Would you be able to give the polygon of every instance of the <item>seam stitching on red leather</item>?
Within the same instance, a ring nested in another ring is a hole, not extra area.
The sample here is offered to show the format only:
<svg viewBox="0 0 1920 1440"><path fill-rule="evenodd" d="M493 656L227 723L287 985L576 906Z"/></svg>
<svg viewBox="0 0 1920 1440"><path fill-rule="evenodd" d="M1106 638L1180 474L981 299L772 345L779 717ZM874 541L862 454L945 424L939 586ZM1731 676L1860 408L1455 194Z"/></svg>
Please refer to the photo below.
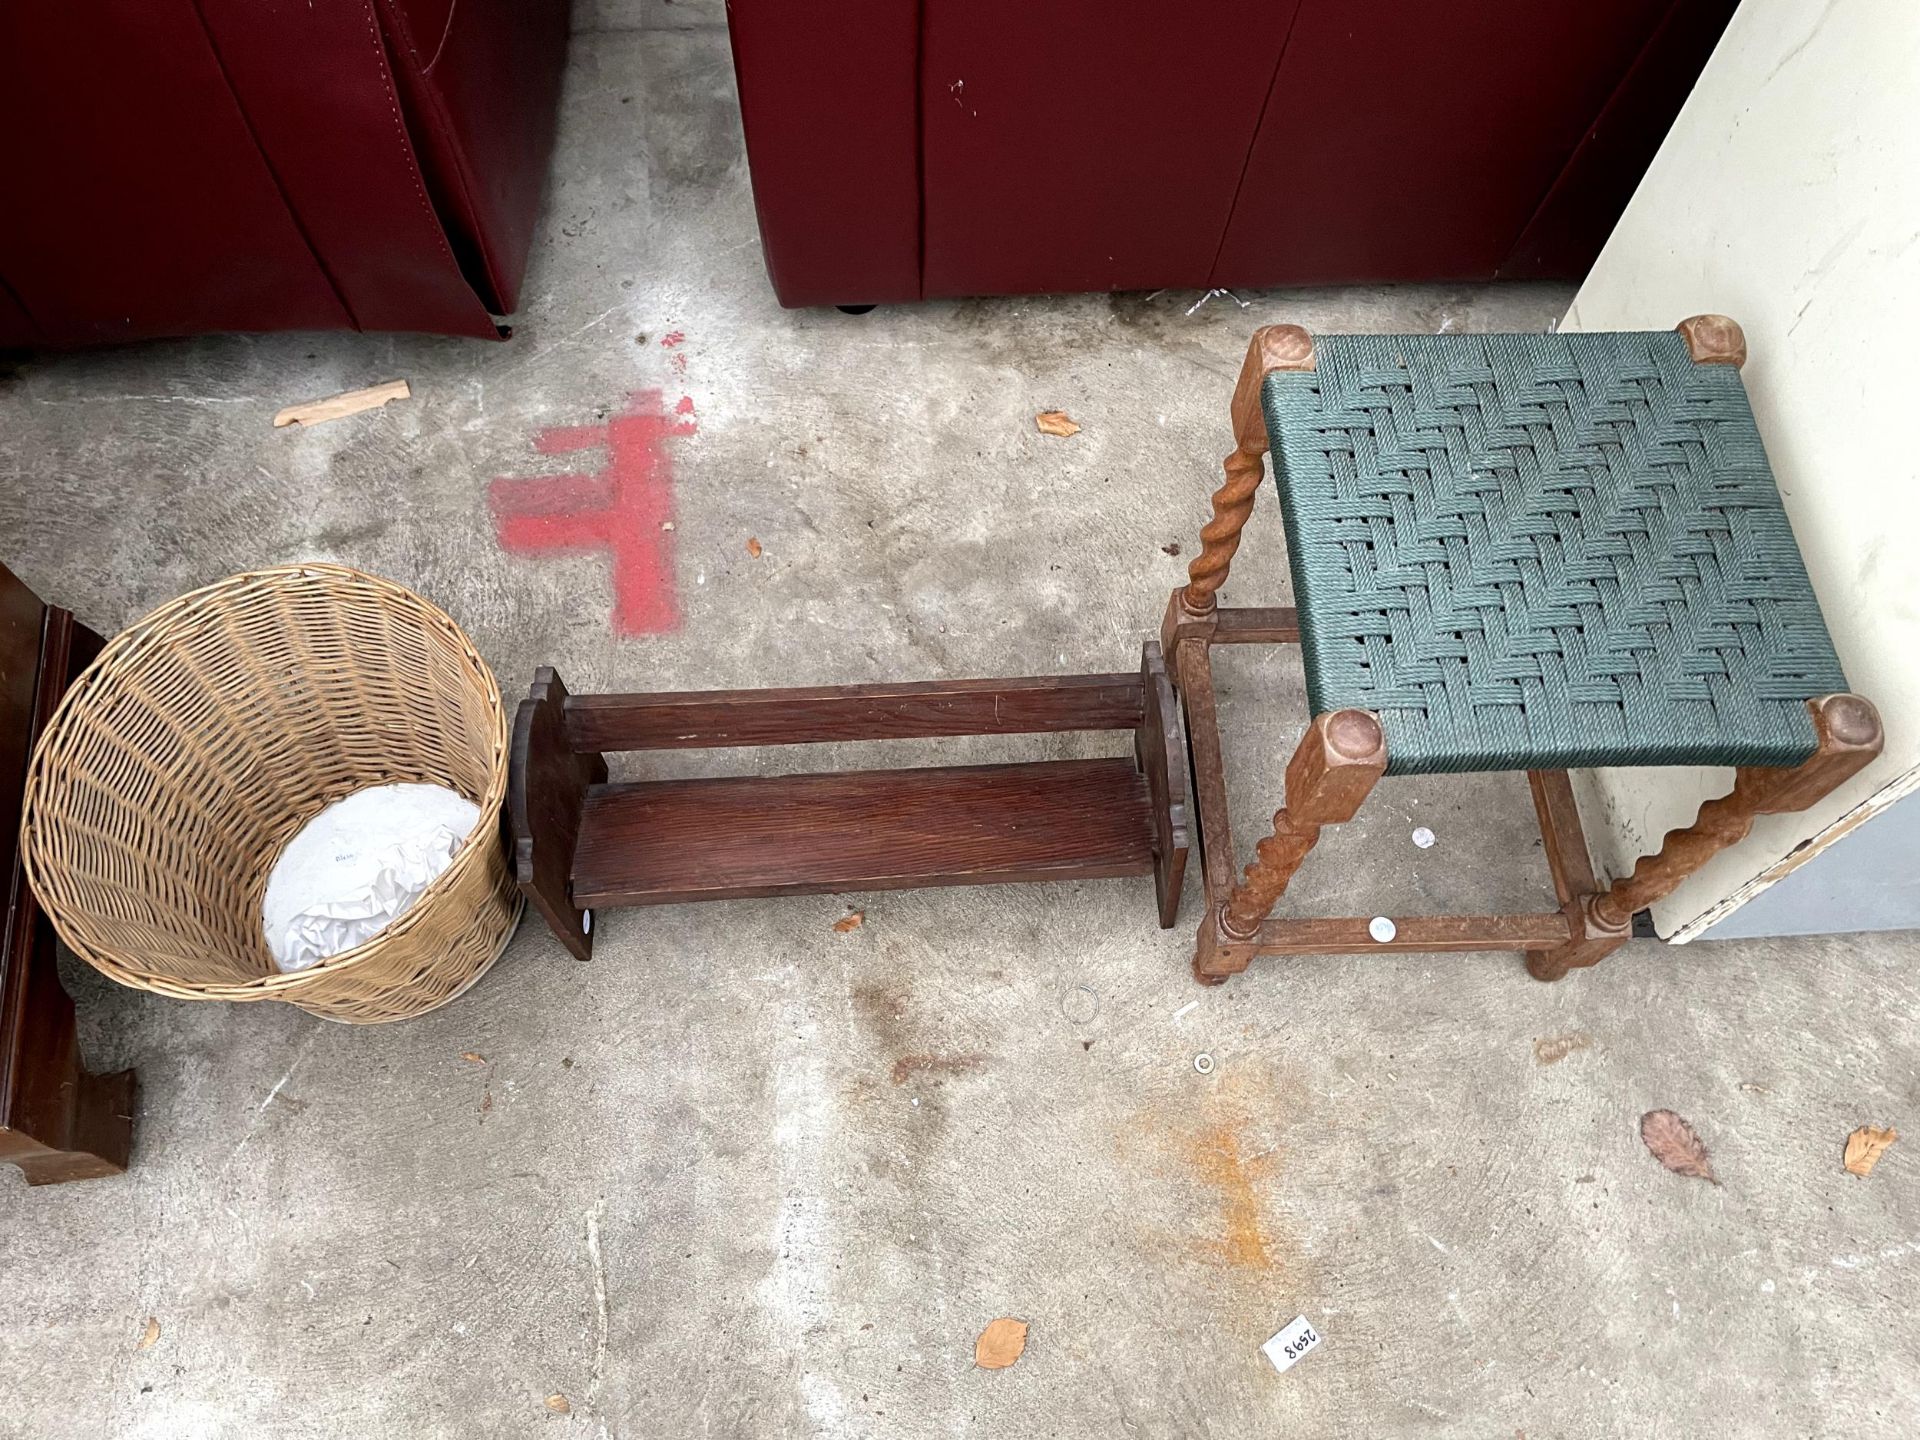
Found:
<svg viewBox="0 0 1920 1440"><path fill-rule="evenodd" d="M365 14L372 44L377 56L381 80L385 90L403 156L407 162L409 176L422 210L428 218L439 248L458 272L458 265L453 256L441 221L428 198L422 185L418 159L413 150L399 106L385 46L381 38L372 0L367 0Z"/></svg>
<svg viewBox="0 0 1920 1440"><path fill-rule="evenodd" d="M485 269L487 284L495 292L493 299L503 299L504 286L500 283L501 269L497 261L493 244L474 197L474 191L465 157L465 147L456 144L452 146L451 176L453 183L457 185L468 216L473 220L470 237ZM429 86L424 99L433 112L433 118L441 131L452 134L453 128L438 92Z"/></svg>
<svg viewBox="0 0 1920 1440"><path fill-rule="evenodd" d="M501 271L474 199L474 192L464 159L464 148L456 142L450 146L453 157L451 168L453 184L457 185L468 216L474 218L470 238L484 268L486 283L494 293L491 297L480 297L485 305L502 298L505 287L500 283ZM432 114L423 116L441 133L452 136L454 131L437 88L427 85L420 100ZM390 0L385 0L385 9L417 64L419 52L406 18ZM440 47L426 67L418 70L423 81L445 47L447 35L443 34ZM448 11L447 34L451 31L452 17L458 5L456 0ZM435 218L444 235L445 224L435 210Z"/></svg>
<svg viewBox="0 0 1920 1440"><path fill-rule="evenodd" d="M193 0L193 13L228 96L283 208L287 219L326 285L355 331L362 330L360 318L312 238L267 150L228 70L224 56L201 7L200 0Z"/></svg>
<svg viewBox="0 0 1920 1440"><path fill-rule="evenodd" d="M419 61L419 50L413 36L410 23L403 11L391 0L377 0L381 8L385 11L388 21L398 34L408 53L417 66Z"/></svg>
<svg viewBox="0 0 1920 1440"><path fill-rule="evenodd" d="M423 76L430 73L441 57L450 38L459 0L451 0L442 34L433 54L421 71ZM418 59L417 48L414 53Z"/></svg>
<svg viewBox="0 0 1920 1440"><path fill-rule="evenodd" d="M1258 141L1264 127L1265 117L1277 86L1298 20L1308 0L1296 0L1272 73L1251 133L1248 138L1247 148L1226 217L1224 221L1205 283L1210 292L1217 280L1220 261L1228 237L1232 232L1234 219Z"/></svg>

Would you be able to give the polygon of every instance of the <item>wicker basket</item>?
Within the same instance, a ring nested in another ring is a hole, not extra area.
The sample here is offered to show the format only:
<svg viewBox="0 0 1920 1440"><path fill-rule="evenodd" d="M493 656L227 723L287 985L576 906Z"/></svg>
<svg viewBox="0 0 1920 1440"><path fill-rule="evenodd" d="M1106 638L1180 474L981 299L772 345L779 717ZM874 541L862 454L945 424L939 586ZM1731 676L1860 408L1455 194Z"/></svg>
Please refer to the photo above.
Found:
<svg viewBox="0 0 1920 1440"><path fill-rule="evenodd" d="M398 585L344 567L311 564L240 574L167 603L112 640L67 694L35 752L26 790L21 847L29 879L63 941L97 969L123 984L185 999L284 1000L330 1020L372 1024L415 1016L454 999L489 967L511 935L520 907L498 831L507 771L508 724L494 676L446 613ZM479 805L479 819L451 864L398 920L370 941L301 972L278 973L265 943L260 908L268 874L286 842L322 808L363 787L395 782L431 782L451 787Z"/></svg>

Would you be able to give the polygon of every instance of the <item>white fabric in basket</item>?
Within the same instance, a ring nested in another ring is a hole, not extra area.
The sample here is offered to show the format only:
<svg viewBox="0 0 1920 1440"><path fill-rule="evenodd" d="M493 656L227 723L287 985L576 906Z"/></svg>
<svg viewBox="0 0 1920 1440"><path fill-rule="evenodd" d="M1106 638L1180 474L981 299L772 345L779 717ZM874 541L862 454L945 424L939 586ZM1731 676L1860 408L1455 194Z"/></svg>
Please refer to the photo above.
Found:
<svg viewBox="0 0 1920 1440"><path fill-rule="evenodd" d="M316 814L287 844L270 873L263 904L264 937L280 971L292 973L366 942L405 912L452 860L479 818L478 806L449 788L418 783L375 786L353 793Z"/></svg>

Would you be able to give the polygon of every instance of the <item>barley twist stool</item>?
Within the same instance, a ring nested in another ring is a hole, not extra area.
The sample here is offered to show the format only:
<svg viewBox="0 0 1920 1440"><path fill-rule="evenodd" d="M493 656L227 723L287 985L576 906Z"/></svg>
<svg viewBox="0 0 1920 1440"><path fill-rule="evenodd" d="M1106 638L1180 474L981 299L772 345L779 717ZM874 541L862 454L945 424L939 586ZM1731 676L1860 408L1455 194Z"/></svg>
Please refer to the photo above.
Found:
<svg viewBox="0 0 1920 1440"><path fill-rule="evenodd" d="M1594 963L1625 942L1633 913L1667 894L1712 854L1746 836L1756 815L1806 808L1880 753L1882 733L1875 707L1848 689L1775 485L1739 372L1747 351L1738 325L1723 316L1698 316L1665 333L1312 337L1296 325L1256 332L1231 403L1236 443L1186 586L1172 594L1161 637L1190 733L1207 905L1193 962L1196 979L1218 984L1262 954L1519 949L1542 981ZM1364 919L1273 918L1272 911L1324 826L1350 819L1383 775L1526 769L1561 909L1541 915L1400 917L1384 943ZM1300 644L1313 720L1285 771L1285 806L1236 880L1208 647L1251 642ZM1596 884L1566 770L1607 764L1736 766L1735 784L1608 889ZM1297 609L1226 608L1217 602L1272 449Z"/></svg>

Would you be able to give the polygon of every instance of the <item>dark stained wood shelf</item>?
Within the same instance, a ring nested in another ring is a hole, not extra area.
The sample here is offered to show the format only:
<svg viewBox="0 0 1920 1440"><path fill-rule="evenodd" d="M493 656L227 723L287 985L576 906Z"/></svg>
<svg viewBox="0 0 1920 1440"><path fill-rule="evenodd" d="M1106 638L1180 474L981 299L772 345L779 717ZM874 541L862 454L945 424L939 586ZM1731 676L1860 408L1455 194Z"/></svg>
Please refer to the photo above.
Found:
<svg viewBox="0 0 1920 1440"><path fill-rule="evenodd" d="M1146 708L1140 675L1119 673L762 690L568 696L564 709L566 740L574 751L755 746L836 741L856 735L864 739L919 738L1133 728L1141 723Z"/></svg>
<svg viewBox="0 0 1920 1440"><path fill-rule="evenodd" d="M573 955L590 958L596 909L693 901L933 886L1153 876L1161 926L1175 924L1188 847L1187 756L1175 695L1156 644L1149 642L1137 672L781 689L572 696L551 668L541 668L514 721L506 818L518 884ZM609 783L605 752L1063 732L1129 733L1131 757L977 766Z"/></svg>
<svg viewBox="0 0 1920 1440"><path fill-rule="evenodd" d="M920 768L768 777L740 777L599 785L588 791L572 873L572 901L588 907L948 885L1120 877L1153 873L1155 857L1147 780L1127 758L962 767Z"/></svg>
<svg viewBox="0 0 1920 1440"><path fill-rule="evenodd" d="M101 1177L124 1172L130 1157L136 1080L132 1069L102 1076L85 1070L77 1040L74 1005L58 977L54 929L34 896L17 851L24 786L33 749L73 679L100 653L101 639L62 608L45 604L0 564L0 1162L18 1166L30 1186Z"/></svg>

